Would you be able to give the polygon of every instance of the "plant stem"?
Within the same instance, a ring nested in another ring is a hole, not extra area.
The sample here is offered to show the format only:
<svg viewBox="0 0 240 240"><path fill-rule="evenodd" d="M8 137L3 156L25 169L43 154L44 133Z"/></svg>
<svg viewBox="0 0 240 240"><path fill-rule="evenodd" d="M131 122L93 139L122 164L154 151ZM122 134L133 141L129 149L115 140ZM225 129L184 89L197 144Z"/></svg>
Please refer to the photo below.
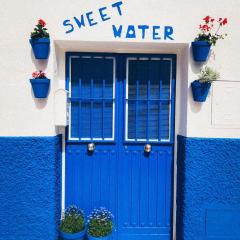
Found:
<svg viewBox="0 0 240 240"><path fill-rule="evenodd" d="M215 33L215 35L217 35L219 30L221 26L220 22L217 30Z"/></svg>

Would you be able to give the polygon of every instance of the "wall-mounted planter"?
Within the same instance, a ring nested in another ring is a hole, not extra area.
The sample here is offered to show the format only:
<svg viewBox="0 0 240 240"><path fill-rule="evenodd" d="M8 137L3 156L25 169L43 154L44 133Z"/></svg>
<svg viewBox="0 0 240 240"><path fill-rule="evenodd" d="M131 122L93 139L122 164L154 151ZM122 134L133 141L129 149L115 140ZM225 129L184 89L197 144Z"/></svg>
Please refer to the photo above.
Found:
<svg viewBox="0 0 240 240"><path fill-rule="evenodd" d="M211 85L211 83L207 82L203 83L198 80L196 80L191 83L192 92L194 101L199 102L205 102L209 92Z"/></svg>
<svg viewBox="0 0 240 240"><path fill-rule="evenodd" d="M40 79L36 78L38 79L30 79L30 80L32 87L35 98L46 98L48 94L50 82L51 81L47 78Z"/></svg>
<svg viewBox="0 0 240 240"><path fill-rule="evenodd" d="M48 59L50 46L50 39L48 38L41 38L37 39L31 39L29 40L33 50L34 55L36 59Z"/></svg>
<svg viewBox="0 0 240 240"><path fill-rule="evenodd" d="M194 61L201 62L203 62L207 60L210 50L211 46L207 41L194 41L196 42L192 42L191 47L192 45L192 49L193 57Z"/></svg>
<svg viewBox="0 0 240 240"><path fill-rule="evenodd" d="M83 240L85 238L86 232L86 227L83 231L76 233L67 233L60 231L59 230L59 235L60 239L65 240L70 240L68 239L77 240Z"/></svg>

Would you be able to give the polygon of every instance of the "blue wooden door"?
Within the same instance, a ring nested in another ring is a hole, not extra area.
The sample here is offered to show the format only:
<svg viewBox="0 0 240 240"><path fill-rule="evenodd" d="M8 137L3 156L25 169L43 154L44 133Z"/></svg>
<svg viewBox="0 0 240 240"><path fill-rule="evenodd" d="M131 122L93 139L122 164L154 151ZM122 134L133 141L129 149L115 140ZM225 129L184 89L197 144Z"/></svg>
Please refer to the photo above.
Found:
<svg viewBox="0 0 240 240"><path fill-rule="evenodd" d="M70 92L69 103L70 103L69 120L66 142L66 206L74 204L84 209L87 216L94 208L103 206L109 209L115 216L115 226L114 239L171 240L172 208L172 186L174 135L174 109L176 56L174 55L98 54L81 53L67 53L66 70L67 88ZM89 152L87 148L88 143L95 143L95 151ZM151 152L147 153L143 150L146 144L151 144Z"/></svg>

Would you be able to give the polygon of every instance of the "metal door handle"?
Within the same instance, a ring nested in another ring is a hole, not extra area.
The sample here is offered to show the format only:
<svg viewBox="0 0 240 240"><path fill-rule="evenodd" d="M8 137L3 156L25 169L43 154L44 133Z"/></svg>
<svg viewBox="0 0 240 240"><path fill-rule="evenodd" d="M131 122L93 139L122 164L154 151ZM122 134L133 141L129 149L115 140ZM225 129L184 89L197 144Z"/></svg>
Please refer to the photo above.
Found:
<svg viewBox="0 0 240 240"><path fill-rule="evenodd" d="M150 153L151 151L152 146L149 144L145 144L144 149L145 154L146 153Z"/></svg>
<svg viewBox="0 0 240 240"><path fill-rule="evenodd" d="M95 144L93 143L88 143L87 147L89 152L93 152L95 149Z"/></svg>

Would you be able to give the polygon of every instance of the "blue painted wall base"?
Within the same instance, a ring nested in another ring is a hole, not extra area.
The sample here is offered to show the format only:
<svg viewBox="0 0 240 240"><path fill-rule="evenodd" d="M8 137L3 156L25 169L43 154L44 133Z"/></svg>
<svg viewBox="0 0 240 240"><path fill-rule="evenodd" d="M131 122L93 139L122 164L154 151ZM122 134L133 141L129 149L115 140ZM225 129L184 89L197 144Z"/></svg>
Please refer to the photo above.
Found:
<svg viewBox="0 0 240 240"><path fill-rule="evenodd" d="M60 199L61 189L61 141L59 136L54 137L0 137L0 217L1 221L0 226L0 240L53 240L57 239L57 229L60 216L61 203Z"/></svg>
<svg viewBox="0 0 240 240"><path fill-rule="evenodd" d="M240 139L229 139L189 138L178 136L178 158L177 162L178 166L177 191L177 240L220 240L240 240Z"/></svg>
<svg viewBox="0 0 240 240"><path fill-rule="evenodd" d="M178 136L178 175L177 198L177 240L216 240L221 239L240 240L240 139L219 139L189 138ZM61 142L59 137L0 137L0 217L1 221L0 228L0 240L53 240L57 239L58 222L60 217L61 155Z"/></svg>

